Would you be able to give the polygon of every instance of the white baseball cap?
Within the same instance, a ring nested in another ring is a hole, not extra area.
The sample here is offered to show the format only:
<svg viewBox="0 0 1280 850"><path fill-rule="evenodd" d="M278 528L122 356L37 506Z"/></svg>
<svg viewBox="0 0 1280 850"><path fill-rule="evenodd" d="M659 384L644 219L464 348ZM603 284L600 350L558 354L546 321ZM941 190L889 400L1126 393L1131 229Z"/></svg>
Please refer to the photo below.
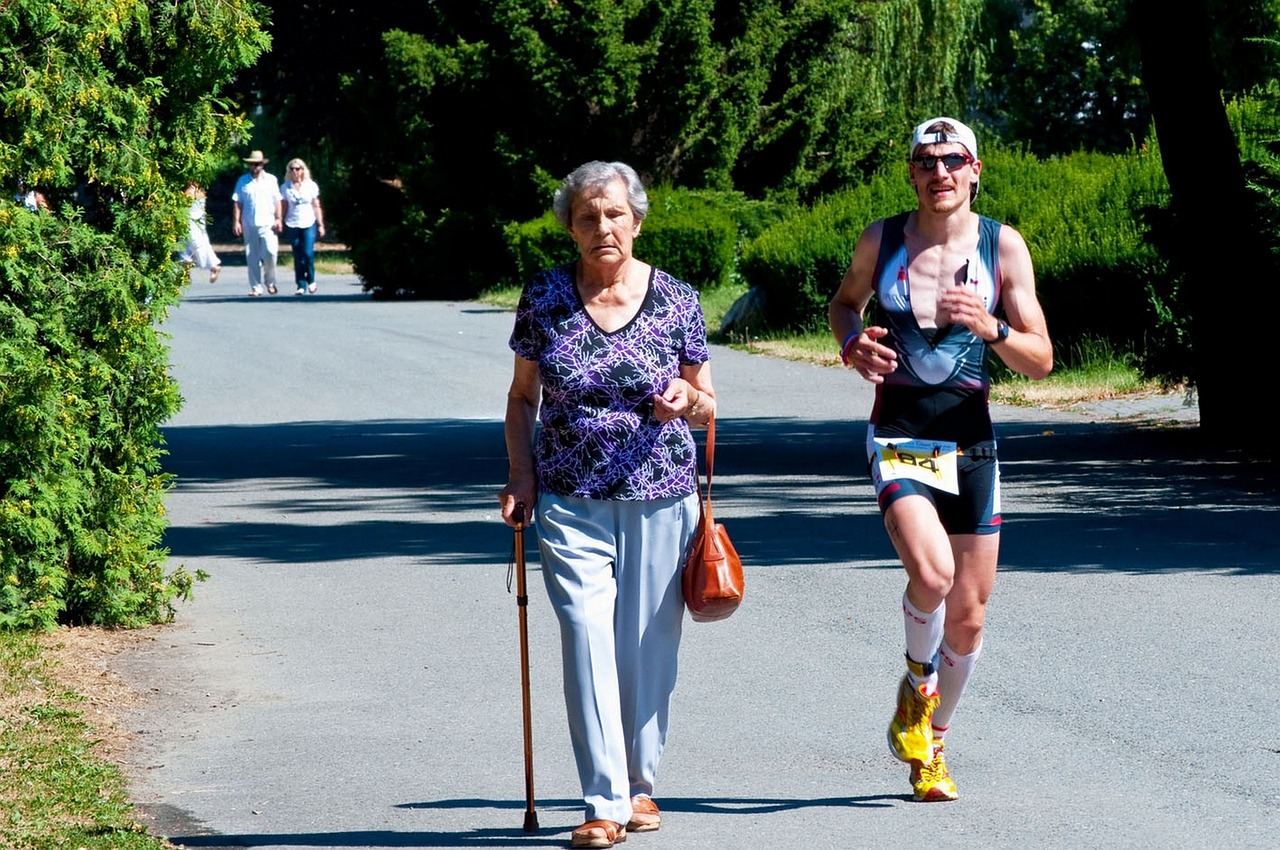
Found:
<svg viewBox="0 0 1280 850"><path fill-rule="evenodd" d="M937 117L924 122L917 126L912 135L910 150L912 155L919 146L932 144L955 143L962 144L973 158L978 159L976 135L968 126L955 119L947 117ZM952 128L952 132L928 132L928 128L940 123L945 123Z"/></svg>

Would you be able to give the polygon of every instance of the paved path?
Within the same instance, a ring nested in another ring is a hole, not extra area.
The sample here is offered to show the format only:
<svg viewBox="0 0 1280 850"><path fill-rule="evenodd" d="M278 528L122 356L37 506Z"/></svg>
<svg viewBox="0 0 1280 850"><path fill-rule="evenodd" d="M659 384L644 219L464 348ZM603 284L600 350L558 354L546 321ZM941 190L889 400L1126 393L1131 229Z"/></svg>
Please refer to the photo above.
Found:
<svg viewBox="0 0 1280 850"><path fill-rule="evenodd" d="M877 848L921 842L950 847L1208 848L1273 846L1280 829L1280 749L1271 730L1280 694L1267 654L1279 644L1280 487L1244 465L1225 464L1186 426L1147 428L1109 421L1115 410L1077 414L999 408L1007 523L985 654L949 740L961 801L929 806L910 803L905 769L887 755L883 737L901 664L900 575L857 460L871 389L850 373L715 348L713 364L724 412L718 435L717 506L748 566L748 598L741 612L719 624L686 624L672 732L657 791L667 817L661 832L630 837L628 848ZM529 619L538 833L525 835L517 610L506 583L511 534L497 519L495 493L506 476L501 421L510 369L510 313L471 303L371 302L353 277L324 276L317 296L246 299L243 269L228 268L217 285L194 284L166 325L186 406L165 430L178 483L169 500L173 561L210 574L176 620L120 659L120 671L151 697L127 722L138 735L130 766L134 795L161 833L190 848L563 847L582 814L563 715L556 631L531 547ZM1136 415L1192 417L1175 402L1157 398Z"/></svg>

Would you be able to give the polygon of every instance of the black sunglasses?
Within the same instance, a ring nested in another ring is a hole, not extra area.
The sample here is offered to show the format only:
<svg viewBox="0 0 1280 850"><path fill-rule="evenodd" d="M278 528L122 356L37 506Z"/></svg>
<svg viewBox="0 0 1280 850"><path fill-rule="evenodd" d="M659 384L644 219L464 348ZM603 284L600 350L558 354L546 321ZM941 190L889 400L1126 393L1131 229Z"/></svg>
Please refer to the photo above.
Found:
<svg viewBox="0 0 1280 850"><path fill-rule="evenodd" d="M974 161L968 154L955 152L937 156L928 155L912 157L909 161L919 167L931 171L935 168L937 163L941 160L947 172L952 172Z"/></svg>

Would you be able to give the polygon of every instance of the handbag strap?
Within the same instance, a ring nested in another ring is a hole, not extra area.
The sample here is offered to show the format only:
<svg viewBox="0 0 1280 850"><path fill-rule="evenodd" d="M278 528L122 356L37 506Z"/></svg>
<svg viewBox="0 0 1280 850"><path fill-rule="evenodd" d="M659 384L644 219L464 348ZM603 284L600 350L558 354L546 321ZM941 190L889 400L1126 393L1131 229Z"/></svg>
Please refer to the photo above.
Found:
<svg viewBox="0 0 1280 850"><path fill-rule="evenodd" d="M709 506L714 462L715 428L715 417L713 412L707 423L706 450L706 477L707 481L705 498L703 494L700 475L696 477L700 502L705 506Z"/></svg>

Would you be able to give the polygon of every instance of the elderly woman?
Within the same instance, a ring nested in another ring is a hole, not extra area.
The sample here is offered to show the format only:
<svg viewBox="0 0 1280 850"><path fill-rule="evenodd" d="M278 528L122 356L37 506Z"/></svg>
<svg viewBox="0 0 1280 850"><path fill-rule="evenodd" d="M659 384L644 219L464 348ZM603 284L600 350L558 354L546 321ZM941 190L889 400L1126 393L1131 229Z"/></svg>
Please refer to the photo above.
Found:
<svg viewBox="0 0 1280 850"><path fill-rule="evenodd" d="M555 195L554 212L578 246L579 260L535 275L522 291L510 344L516 358L505 418L510 478L498 497L508 525L518 502L536 510L542 569L548 593L560 623L565 695L571 738L585 802L586 822L572 832L572 847L609 847L626 839L626 833L658 830L662 817L651 795L667 734L684 610L680 579L682 562L698 524L696 448L689 425L705 426L716 410L704 320L695 289L634 257L631 251L647 211L647 196L635 170L623 163L590 162L570 173ZM534 434L541 404L541 428Z"/></svg>

